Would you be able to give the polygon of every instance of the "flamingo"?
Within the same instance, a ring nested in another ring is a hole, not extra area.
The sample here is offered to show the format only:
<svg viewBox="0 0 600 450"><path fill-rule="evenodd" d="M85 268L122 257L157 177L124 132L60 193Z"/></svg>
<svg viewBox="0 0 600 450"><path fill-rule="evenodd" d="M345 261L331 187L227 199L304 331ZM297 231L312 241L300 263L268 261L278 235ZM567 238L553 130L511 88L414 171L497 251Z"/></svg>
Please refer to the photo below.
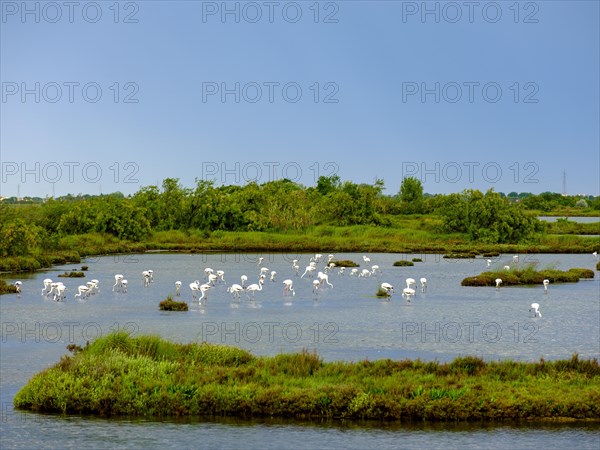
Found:
<svg viewBox="0 0 600 450"><path fill-rule="evenodd" d="M264 282L261 278L257 284L253 284L249 285L246 289L246 294L248 297L248 292L252 292L252 298L254 299L255 292L257 291L261 291Z"/></svg>
<svg viewBox="0 0 600 450"><path fill-rule="evenodd" d="M367 277L371 276L371 271L370 271L367 269L363 269L360 274L359 276L362 277Z"/></svg>
<svg viewBox="0 0 600 450"><path fill-rule="evenodd" d="M41 295L48 295L51 288L52 281L53 280L48 278L43 280L44 287L42 290Z"/></svg>
<svg viewBox="0 0 600 450"><path fill-rule="evenodd" d="M239 278L241 278L242 287L244 287L245 288L248 277L245 275L243 275Z"/></svg>
<svg viewBox="0 0 600 450"><path fill-rule="evenodd" d="M231 293L233 297L239 300L241 292L245 289L240 285L238 284L234 284L227 288L227 292Z"/></svg>
<svg viewBox="0 0 600 450"><path fill-rule="evenodd" d="M314 265L310 265L306 267L305 272L302 274L301 278L303 278L308 272L308 277L312 277L314 275L312 275L315 270L316 269Z"/></svg>
<svg viewBox="0 0 600 450"><path fill-rule="evenodd" d="M127 279L123 279L121 282L122 287L122 291L123 293L127 293L128 281Z"/></svg>
<svg viewBox="0 0 600 450"><path fill-rule="evenodd" d="M351 270L351 274L350 274L351 276L355 275L358 276L358 269L356 268L352 268Z"/></svg>
<svg viewBox="0 0 600 450"><path fill-rule="evenodd" d="M287 279L283 281L284 287L284 295L285 295L291 292L293 297L294 295L295 297L295 291L293 287L293 282L291 279Z"/></svg>
<svg viewBox="0 0 600 450"><path fill-rule="evenodd" d="M150 275L149 271L143 271L142 274L143 275L144 287L148 287L150 283Z"/></svg>
<svg viewBox="0 0 600 450"><path fill-rule="evenodd" d="M504 270L508 271L509 269L510 271L510 266L506 265L504 266Z"/></svg>
<svg viewBox="0 0 600 450"><path fill-rule="evenodd" d="M342 268L341 266L338 272L338 276L339 275L343 276L345 271L345 267L342 266Z"/></svg>
<svg viewBox="0 0 600 450"><path fill-rule="evenodd" d="M371 268L371 275L376 275L377 272L378 274L380 267L379 269L379 265L373 265Z"/></svg>
<svg viewBox="0 0 600 450"><path fill-rule="evenodd" d="M311 257L310 261L313 262L320 262L321 259L323 255L318 253Z"/></svg>
<svg viewBox="0 0 600 450"><path fill-rule="evenodd" d="M95 279L92 279L91 282L93 283L93 287L91 291L91 294L95 294L99 292L99 280Z"/></svg>
<svg viewBox="0 0 600 450"><path fill-rule="evenodd" d="M202 295L201 296L199 299L199 303L202 303L202 300L208 298L208 294L207 293L212 287L212 285L210 284L203 284L199 286L199 289Z"/></svg>
<svg viewBox="0 0 600 450"><path fill-rule="evenodd" d="M211 273L208 277L208 284L211 284L209 285L214 286L217 281L219 277L216 275Z"/></svg>
<svg viewBox="0 0 600 450"><path fill-rule="evenodd" d="M175 284L176 292L176 296L180 296L180 291L182 284L182 282L180 281L176 281Z"/></svg>
<svg viewBox="0 0 600 450"><path fill-rule="evenodd" d="M260 266L261 266L263 261L264 261L264 257L259 257L258 260L257 265Z"/></svg>
<svg viewBox="0 0 600 450"><path fill-rule="evenodd" d="M275 279L277 272L275 271L271 271L270 275L270 279L273 283L275 280Z"/></svg>
<svg viewBox="0 0 600 450"><path fill-rule="evenodd" d="M597 261L598 258L598 252L596 251L595 250L592 254Z"/></svg>
<svg viewBox="0 0 600 450"><path fill-rule="evenodd" d="M21 281L15 281L14 284L14 286L16 290L16 294L20 296L22 283Z"/></svg>
<svg viewBox="0 0 600 450"><path fill-rule="evenodd" d="M403 293L402 296L406 298L407 302L410 302L412 297L415 295L415 290L412 288L408 287L403 289Z"/></svg>
<svg viewBox="0 0 600 450"><path fill-rule="evenodd" d="M215 271L211 268L208 268L208 267L204 269L205 276L207 277Z"/></svg>
<svg viewBox="0 0 600 450"><path fill-rule="evenodd" d="M550 282L548 279L544 279L543 281L544 293L547 294L548 286Z"/></svg>
<svg viewBox="0 0 600 450"><path fill-rule="evenodd" d="M412 278L406 278L406 280L405 280L407 288L411 288L411 286L416 286L416 280Z"/></svg>
<svg viewBox="0 0 600 450"><path fill-rule="evenodd" d="M333 288L333 285L329 282L328 277L328 275L322 272L318 272L318 276L319 282L322 286L325 283L329 286Z"/></svg>
<svg viewBox="0 0 600 450"><path fill-rule="evenodd" d="M220 280L220 281L225 282L224 277L224 273L226 273L222 270L217 270L216 273Z"/></svg>
<svg viewBox="0 0 600 450"><path fill-rule="evenodd" d="M380 288L386 292L386 296L388 300L390 299L394 291L393 286L389 283L385 282L381 284Z"/></svg>
<svg viewBox="0 0 600 450"><path fill-rule="evenodd" d="M87 297L89 292L89 288L85 285L80 285L78 288L78 293L74 296L75 298L80 297Z"/></svg>
<svg viewBox="0 0 600 450"><path fill-rule="evenodd" d="M318 280L314 280L313 283L313 287L312 291L315 296L319 295L318 294L318 290L320 285L320 281Z"/></svg>
<svg viewBox="0 0 600 450"><path fill-rule="evenodd" d="M427 279L425 277L421 277L423 278L420 278L421 290L422 294L423 293L426 291L427 283Z"/></svg>
<svg viewBox="0 0 600 450"><path fill-rule="evenodd" d="M535 318L540 317L541 319L542 315L541 312L539 310L539 304L537 303L532 303L529 311L533 313L533 317Z"/></svg>
<svg viewBox="0 0 600 450"><path fill-rule="evenodd" d="M363 255L363 258L364 262L368 264L371 261L370 258L365 255Z"/></svg>
<svg viewBox="0 0 600 450"><path fill-rule="evenodd" d="M518 255L514 255L513 258L513 263L515 263L515 264L519 262L519 257Z"/></svg>
<svg viewBox="0 0 600 450"><path fill-rule="evenodd" d="M195 280L195 281L189 284L190 290L191 288L193 300L196 300L197 293L200 289L200 284L199 280Z"/></svg>
<svg viewBox="0 0 600 450"><path fill-rule="evenodd" d="M497 278L495 281L496 285L496 289L498 290L503 281L501 280L503 279Z"/></svg>
<svg viewBox="0 0 600 450"><path fill-rule="evenodd" d="M117 274L113 277L115 278L115 283L113 286L113 292L116 290L120 290L122 285L123 275L121 274Z"/></svg>
<svg viewBox="0 0 600 450"><path fill-rule="evenodd" d="M65 291L67 290L66 286L62 283L60 283L56 286L55 290L56 290L54 297L54 301L60 301L64 299L65 295Z"/></svg>
<svg viewBox="0 0 600 450"><path fill-rule="evenodd" d="M295 275L298 276L299 274L299 270L300 268L297 263L299 261L296 259L295 258L292 262L292 268L295 272Z"/></svg>
<svg viewBox="0 0 600 450"><path fill-rule="evenodd" d="M490 267L491 266L491 262L493 262L489 259L487 259L486 262L487 263L487 267Z"/></svg>

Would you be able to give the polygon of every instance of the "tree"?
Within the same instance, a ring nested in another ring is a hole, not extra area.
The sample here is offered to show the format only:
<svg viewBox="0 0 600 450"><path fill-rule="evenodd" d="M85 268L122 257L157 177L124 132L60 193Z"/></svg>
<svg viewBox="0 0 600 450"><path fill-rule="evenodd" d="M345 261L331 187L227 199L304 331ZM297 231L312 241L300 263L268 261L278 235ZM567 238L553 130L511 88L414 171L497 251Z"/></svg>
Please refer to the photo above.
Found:
<svg viewBox="0 0 600 450"><path fill-rule="evenodd" d="M423 189L421 181L414 177L405 177L401 183L400 192L400 199L402 206L402 210L406 212L407 214L422 213L424 208Z"/></svg>

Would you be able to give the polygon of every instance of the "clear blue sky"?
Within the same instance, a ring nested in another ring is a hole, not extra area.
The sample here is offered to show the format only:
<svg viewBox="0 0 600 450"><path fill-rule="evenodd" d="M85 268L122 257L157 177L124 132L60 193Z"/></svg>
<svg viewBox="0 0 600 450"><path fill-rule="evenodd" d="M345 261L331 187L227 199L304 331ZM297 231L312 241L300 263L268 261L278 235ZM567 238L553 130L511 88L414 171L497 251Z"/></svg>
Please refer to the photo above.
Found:
<svg viewBox="0 0 600 450"><path fill-rule="evenodd" d="M567 193L600 195L599 88L599 1L478 2L396 2L392 1L288 2L244 2L156 1L116 2L2 2L0 74L2 83L0 134L2 173L0 196L39 196L122 191L126 195L171 176L192 187L196 178L216 180L216 184L243 184L254 179L261 183L286 176L310 187L319 175L338 174L343 180L370 183L383 178L388 195L398 191L403 175L420 177L427 193L448 193L471 189L526 192L562 191L565 170Z"/></svg>

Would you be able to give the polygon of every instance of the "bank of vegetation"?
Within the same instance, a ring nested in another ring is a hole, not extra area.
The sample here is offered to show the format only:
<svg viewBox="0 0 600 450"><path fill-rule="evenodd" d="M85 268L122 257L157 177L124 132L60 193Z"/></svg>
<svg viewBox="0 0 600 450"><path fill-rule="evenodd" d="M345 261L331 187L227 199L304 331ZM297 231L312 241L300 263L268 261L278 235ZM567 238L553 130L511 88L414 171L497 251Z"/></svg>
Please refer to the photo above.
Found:
<svg viewBox="0 0 600 450"><path fill-rule="evenodd" d="M518 419L581 419L600 420L600 368L597 360L580 359L576 354L569 360L543 361L532 363L508 361L486 362L476 357L460 357L450 363L386 360L351 362L323 362L317 354L307 351L270 357L257 357L242 349L204 343L177 344L152 336L131 337L122 332L108 335L83 348L70 346L75 355L62 357L59 363L34 376L14 397L15 408L44 412L109 416L218 416L361 419L384 421L468 421Z"/></svg>
<svg viewBox="0 0 600 450"><path fill-rule="evenodd" d="M581 238L577 234L596 234L596 225L582 225L564 221L546 223L536 219L536 214L547 211L579 211L583 214L600 214L600 197L584 199L548 193L523 197L505 196L490 190L486 194L474 189L447 195L426 195L418 178L405 178L397 195L383 195L384 181L378 180L372 184L358 184L332 177L320 177L315 187L307 187L285 179L262 184L250 183L244 186L216 186L210 181L197 180L193 188L183 187L177 179L166 178L160 186L148 186L127 197L119 193L96 196L68 196L36 203L12 203L8 199L0 203L0 271L35 270L55 264L76 263L86 256L119 253L133 253L157 250L192 252L222 251L229 252L401 252L466 254L490 252L505 253L574 253L600 250L600 238Z"/></svg>
<svg viewBox="0 0 600 450"><path fill-rule="evenodd" d="M462 286L496 286L496 279L502 279L502 286L537 285L542 285L543 281L546 280L553 284L558 283L564 283L577 282L581 279L590 279L594 278L594 270L583 268L574 268L564 271L552 268L537 270L531 265L522 269L517 269L490 271L484 272L476 276L464 278L461 283Z"/></svg>

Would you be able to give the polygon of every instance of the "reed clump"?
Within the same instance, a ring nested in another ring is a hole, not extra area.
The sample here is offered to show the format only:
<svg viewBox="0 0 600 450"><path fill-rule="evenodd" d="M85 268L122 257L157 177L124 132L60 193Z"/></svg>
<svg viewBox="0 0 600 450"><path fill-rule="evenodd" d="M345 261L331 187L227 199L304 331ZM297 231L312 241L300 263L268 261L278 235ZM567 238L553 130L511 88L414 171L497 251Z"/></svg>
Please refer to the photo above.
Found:
<svg viewBox="0 0 600 450"><path fill-rule="evenodd" d="M594 278L594 273L592 269L578 268L572 268L566 271L562 271L557 269L545 269L537 271L533 267L529 266L523 269L508 270L488 271L472 277L468 277L462 280L461 286L496 286L495 280L498 278L502 279L502 286L509 286L542 284L546 278L551 283L562 283L577 282L582 279Z"/></svg>

